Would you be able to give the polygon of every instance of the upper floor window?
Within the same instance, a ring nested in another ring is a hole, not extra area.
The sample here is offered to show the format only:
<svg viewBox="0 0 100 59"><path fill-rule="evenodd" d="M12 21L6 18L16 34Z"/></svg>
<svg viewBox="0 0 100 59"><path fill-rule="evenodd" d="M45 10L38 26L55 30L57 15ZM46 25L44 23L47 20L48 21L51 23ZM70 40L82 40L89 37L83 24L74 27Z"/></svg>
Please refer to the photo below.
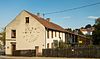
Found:
<svg viewBox="0 0 100 59"><path fill-rule="evenodd" d="M60 37L60 31L59 33L59 39Z"/></svg>
<svg viewBox="0 0 100 59"><path fill-rule="evenodd" d="M49 38L49 30L47 30L47 38Z"/></svg>
<svg viewBox="0 0 100 59"><path fill-rule="evenodd" d="M29 17L25 17L26 23L29 23Z"/></svg>
<svg viewBox="0 0 100 59"><path fill-rule="evenodd" d="M55 32L55 38L57 35L55 30Z"/></svg>
<svg viewBox="0 0 100 59"><path fill-rule="evenodd" d="M53 31L51 31L51 36L53 39Z"/></svg>
<svg viewBox="0 0 100 59"><path fill-rule="evenodd" d="M16 38L16 30L11 30L11 38Z"/></svg>

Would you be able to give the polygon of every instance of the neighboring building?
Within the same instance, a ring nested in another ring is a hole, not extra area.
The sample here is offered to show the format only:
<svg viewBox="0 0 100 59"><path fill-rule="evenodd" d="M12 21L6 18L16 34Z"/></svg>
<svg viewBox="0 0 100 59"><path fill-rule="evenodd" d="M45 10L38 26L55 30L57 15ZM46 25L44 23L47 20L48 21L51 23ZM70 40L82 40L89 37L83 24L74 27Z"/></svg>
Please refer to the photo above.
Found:
<svg viewBox="0 0 100 59"><path fill-rule="evenodd" d="M75 32L76 33L70 32L66 32L65 36L66 34L65 38L66 36L65 42L69 45L74 46L72 47L77 46L88 46L90 43L90 38L89 40L86 36L82 35L79 34Z"/></svg>
<svg viewBox="0 0 100 59"><path fill-rule="evenodd" d="M85 35L92 35L93 30L94 32L94 27L89 27L91 28L84 28L79 30Z"/></svg>
<svg viewBox="0 0 100 59"><path fill-rule="evenodd" d="M6 43L5 47L6 55L12 55L13 51L16 50L21 50L19 51L26 50L35 50L36 48L37 52L38 53L42 53L42 49L51 48L55 47L53 46L53 42L56 41L63 40L65 43L65 30L61 27L58 25L51 22L50 21L49 17L46 21L45 19L40 17L40 16L32 14L33 13L28 13L30 12L23 10L25 11L23 11L17 16L16 17L13 21L6 26Z"/></svg>
<svg viewBox="0 0 100 59"><path fill-rule="evenodd" d="M81 32L85 35L88 33L86 29L80 29Z"/></svg>

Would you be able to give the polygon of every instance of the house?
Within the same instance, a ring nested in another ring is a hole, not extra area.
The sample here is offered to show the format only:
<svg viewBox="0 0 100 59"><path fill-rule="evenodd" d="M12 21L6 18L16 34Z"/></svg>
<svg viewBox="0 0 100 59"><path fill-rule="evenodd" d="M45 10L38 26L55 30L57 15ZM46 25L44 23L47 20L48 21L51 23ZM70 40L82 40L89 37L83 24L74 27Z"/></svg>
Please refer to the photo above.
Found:
<svg viewBox="0 0 100 59"><path fill-rule="evenodd" d="M25 10L23 10L20 14L16 16L14 20L8 24L5 28L6 35L5 54L8 55L14 55L12 54L16 51L20 51L20 53L27 53L24 51L28 51L29 53L32 53L30 52L29 51L37 50L36 51L37 56L38 54L42 54L42 49L56 48L55 44L53 43L58 42L61 40L66 43L70 43L72 46L80 44L84 45L86 43L83 43L83 41L86 42L87 38L86 38L83 36L70 32L66 30L60 26L51 22L50 19L50 18L45 19L39 16L39 14L37 15L31 13Z"/></svg>
<svg viewBox="0 0 100 59"><path fill-rule="evenodd" d="M60 26L51 22L50 19L51 18L45 19L43 18L38 15L35 15L29 12L24 10L25 11L23 11L18 15L17 15L15 19L7 25L5 30L6 32L6 43L5 47L6 55L12 55L13 51L18 50L22 51L24 50L28 50L26 51L31 50L36 50L37 53L42 53L42 49L50 48L54 48L54 46L53 42L56 41L63 40L64 43L65 41L65 34L66 30L65 30Z"/></svg>
<svg viewBox="0 0 100 59"><path fill-rule="evenodd" d="M90 27L92 28L88 28L80 29L80 31L85 35L92 35L93 30L94 32L94 27Z"/></svg>
<svg viewBox="0 0 100 59"><path fill-rule="evenodd" d="M91 24L88 24L84 27L80 28L80 32L85 35L92 35L93 30L94 32L94 28L95 27L91 26Z"/></svg>

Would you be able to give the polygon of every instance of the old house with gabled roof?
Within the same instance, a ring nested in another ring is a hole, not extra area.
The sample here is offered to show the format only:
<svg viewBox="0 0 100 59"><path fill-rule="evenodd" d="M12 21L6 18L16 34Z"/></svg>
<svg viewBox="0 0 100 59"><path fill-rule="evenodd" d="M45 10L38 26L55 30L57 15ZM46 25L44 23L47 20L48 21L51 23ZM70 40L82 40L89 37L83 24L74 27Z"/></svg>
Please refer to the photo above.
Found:
<svg viewBox="0 0 100 59"><path fill-rule="evenodd" d="M42 49L55 48L55 46L54 42L59 42L61 40L67 44L68 42L72 45L85 44L84 42L86 42L87 38L84 37L80 35L69 32L60 26L51 22L50 19L50 18L45 19L41 17L38 15L33 14L25 10L23 10L20 14L16 16L14 20L11 22L5 27L6 37L5 51L6 55L11 55L15 52L13 51L25 51L36 50L36 54L42 54ZM23 52L21 53L25 53L27 52Z"/></svg>
<svg viewBox="0 0 100 59"><path fill-rule="evenodd" d="M12 55L13 51L16 50L21 50L19 51L24 50L32 50L36 49L38 53L42 53L42 49L48 48L52 48L54 47L53 45L53 41L56 40L58 41L61 40L65 41L65 30L60 26L51 22L50 21L49 17L47 20L37 15L35 15L29 12L24 10L25 11L23 11L18 15L16 17L13 21L6 26L6 43L5 47L6 55Z"/></svg>

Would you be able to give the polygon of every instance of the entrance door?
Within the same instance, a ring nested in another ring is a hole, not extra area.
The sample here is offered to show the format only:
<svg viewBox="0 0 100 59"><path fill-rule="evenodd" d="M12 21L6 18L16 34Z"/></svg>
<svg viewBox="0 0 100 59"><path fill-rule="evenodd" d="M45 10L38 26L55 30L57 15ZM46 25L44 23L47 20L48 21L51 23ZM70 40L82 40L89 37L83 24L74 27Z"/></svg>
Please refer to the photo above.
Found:
<svg viewBox="0 0 100 59"><path fill-rule="evenodd" d="M36 54L36 56L38 56L39 50L39 46L35 46Z"/></svg>
<svg viewBox="0 0 100 59"><path fill-rule="evenodd" d="M12 43L12 50L11 48L12 52L12 56L13 54L16 49L16 45L13 45Z"/></svg>

